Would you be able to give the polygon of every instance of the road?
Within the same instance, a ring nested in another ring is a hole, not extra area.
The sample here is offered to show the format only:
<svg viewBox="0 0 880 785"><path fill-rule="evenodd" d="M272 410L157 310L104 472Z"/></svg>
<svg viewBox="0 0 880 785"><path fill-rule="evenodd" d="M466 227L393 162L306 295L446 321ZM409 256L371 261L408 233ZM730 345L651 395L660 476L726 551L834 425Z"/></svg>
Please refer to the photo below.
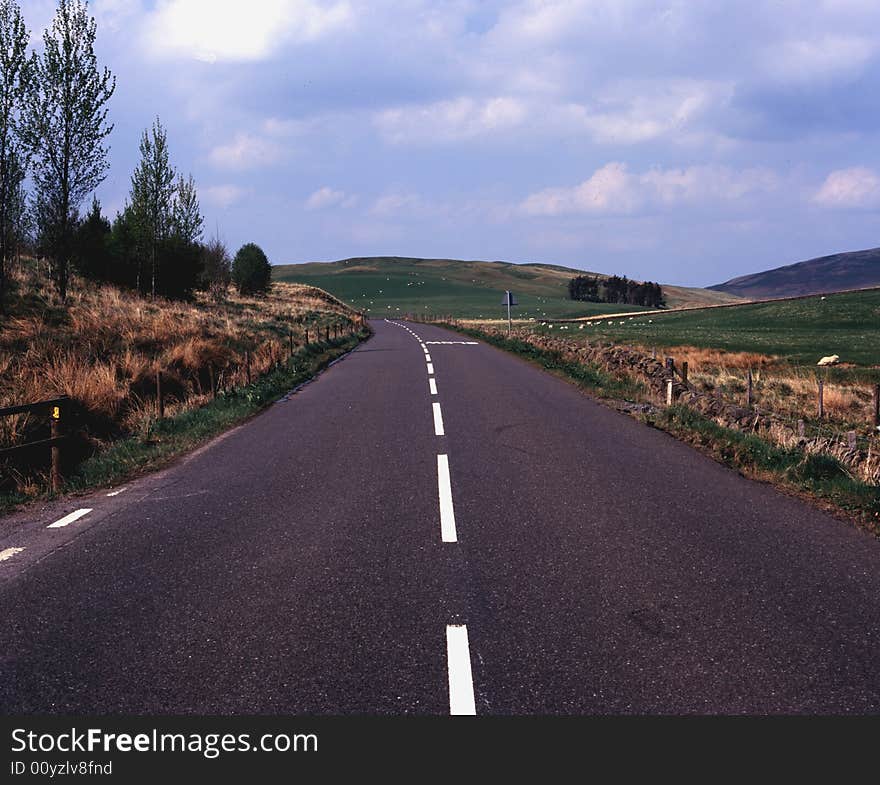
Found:
<svg viewBox="0 0 880 785"><path fill-rule="evenodd" d="M23 511L0 521L0 703L3 713L390 714L866 713L880 710L880 541L762 484L748 481L671 438L593 401L573 387L514 357L437 327L376 320L374 337L303 389L165 471L120 487Z"/></svg>

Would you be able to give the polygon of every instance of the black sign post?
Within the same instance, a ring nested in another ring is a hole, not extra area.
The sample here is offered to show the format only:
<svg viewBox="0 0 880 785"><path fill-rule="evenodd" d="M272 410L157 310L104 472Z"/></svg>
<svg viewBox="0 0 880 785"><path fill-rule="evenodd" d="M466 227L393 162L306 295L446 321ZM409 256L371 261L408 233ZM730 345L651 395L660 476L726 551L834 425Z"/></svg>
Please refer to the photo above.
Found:
<svg viewBox="0 0 880 785"><path fill-rule="evenodd" d="M514 295L508 289L501 304L507 306L508 324L508 335L510 335L512 331L511 306L516 306L518 303Z"/></svg>

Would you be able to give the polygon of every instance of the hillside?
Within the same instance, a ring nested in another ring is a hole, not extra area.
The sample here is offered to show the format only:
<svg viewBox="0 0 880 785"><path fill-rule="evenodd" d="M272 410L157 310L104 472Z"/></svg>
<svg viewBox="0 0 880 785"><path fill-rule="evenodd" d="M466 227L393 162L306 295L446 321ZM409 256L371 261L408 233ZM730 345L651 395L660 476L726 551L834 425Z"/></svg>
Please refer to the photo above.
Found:
<svg viewBox="0 0 880 785"><path fill-rule="evenodd" d="M772 355L813 368L821 356L838 353L843 363L866 366L880 366L880 288L861 291L759 303L747 303L733 307L665 313L647 318L638 316L568 325L566 335L614 341L651 347L691 346L735 352L749 352ZM880 382L880 377L872 370L870 378Z"/></svg>
<svg viewBox="0 0 880 785"><path fill-rule="evenodd" d="M769 270L736 278L708 288L715 291L751 299L819 294L880 286L880 248L842 253L816 258Z"/></svg>
<svg viewBox="0 0 880 785"><path fill-rule="evenodd" d="M465 317L500 317L503 310L501 304L504 291L511 290L520 303L513 313L520 318L545 317L562 318L633 310L632 306L574 302L567 298L568 280L587 272L555 265L394 257L363 257L330 262L275 266L273 272L274 280L307 284L323 288L356 308L373 315L399 315L403 313L446 314ZM663 285L670 307L689 305L707 305L735 301L735 297L719 291Z"/></svg>

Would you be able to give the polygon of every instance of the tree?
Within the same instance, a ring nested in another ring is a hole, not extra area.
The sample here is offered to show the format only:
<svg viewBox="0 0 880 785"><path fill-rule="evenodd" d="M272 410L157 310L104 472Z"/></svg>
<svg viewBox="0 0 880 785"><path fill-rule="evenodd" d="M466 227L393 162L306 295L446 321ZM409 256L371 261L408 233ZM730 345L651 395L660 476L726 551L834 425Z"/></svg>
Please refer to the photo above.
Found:
<svg viewBox="0 0 880 785"><path fill-rule="evenodd" d="M88 14L87 0L60 0L54 19L43 35L44 50L42 56L34 54L30 61L30 76L25 96L22 135L32 155L33 181L37 196L43 240L53 261L53 271L61 302L66 300L70 261L79 205L105 178L108 167L105 140L114 128L107 121L108 103L115 90L115 79L107 68L100 69L94 51L97 23Z"/></svg>
<svg viewBox="0 0 880 785"><path fill-rule="evenodd" d="M269 288L271 280L271 266L267 257L260 247L252 243L248 243L240 248L235 257L232 268L232 278L241 294L254 294L265 293Z"/></svg>
<svg viewBox="0 0 880 785"><path fill-rule="evenodd" d="M27 51L29 35L24 23L20 9L14 0L0 0L0 312L3 308L8 264L14 256L18 245L16 238L20 225L21 203L21 189L26 173L26 155L19 135L21 110L29 75Z"/></svg>
<svg viewBox="0 0 880 785"><path fill-rule="evenodd" d="M188 242L195 243L199 241L202 235L203 218L201 214L195 183L192 175L185 179L181 174L177 183L172 209L174 233Z"/></svg>
<svg viewBox="0 0 880 785"><path fill-rule="evenodd" d="M227 248L218 235L202 247L202 288L207 290L215 300L221 300L225 297L232 278L231 258Z"/></svg>
<svg viewBox="0 0 880 785"><path fill-rule="evenodd" d="M111 230L110 222L102 215L100 203L97 198L93 198L91 210L86 218L78 225L74 240L74 246L72 258L74 265L83 276L98 281L112 281L112 266L109 245Z"/></svg>
<svg viewBox="0 0 880 785"><path fill-rule="evenodd" d="M173 226L173 202L175 194L175 170L170 166L166 132L157 117L151 129L144 130L140 143L141 160L131 178L131 203L142 255L139 262L146 256L150 269L150 292L155 298L157 291L157 283L160 273L160 262L159 247L170 236ZM138 264L137 289L142 292L142 264Z"/></svg>

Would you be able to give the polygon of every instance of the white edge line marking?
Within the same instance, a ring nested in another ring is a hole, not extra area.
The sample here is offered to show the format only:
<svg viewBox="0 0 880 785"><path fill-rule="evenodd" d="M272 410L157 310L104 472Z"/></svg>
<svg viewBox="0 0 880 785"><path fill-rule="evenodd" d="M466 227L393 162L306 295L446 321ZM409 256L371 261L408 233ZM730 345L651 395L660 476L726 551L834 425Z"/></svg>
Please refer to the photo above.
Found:
<svg viewBox="0 0 880 785"><path fill-rule="evenodd" d="M436 382L435 378L429 378L429 383L431 395L437 395L437 389Z"/></svg>
<svg viewBox="0 0 880 785"><path fill-rule="evenodd" d="M124 492L128 488L124 487L117 490L110 492L105 495L108 497L114 497Z"/></svg>
<svg viewBox="0 0 880 785"><path fill-rule="evenodd" d="M83 509L77 510L62 518L47 527L48 528L62 528L80 519L92 511L92 508L85 508Z"/></svg>
<svg viewBox="0 0 880 785"><path fill-rule="evenodd" d="M427 366L427 370L429 375L433 375L434 373L434 369L432 363L428 363Z"/></svg>
<svg viewBox="0 0 880 785"><path fill-rule="evenodd" d="M450 708L450 715L476 715L475 698L467 629L466 625L446 625L448 675Z"/></svg>
<svg viewBox="0 0 880 785"><path fill-rule="evenodd" d="M23 552L26 549L19 547L10 547L0 552L0 562L6 561L14 556L19 553Z"/></svg>
<svg viewBox="0 0 880 785"><path fill-rule="evenodd" d="M441 407L439 402L432 403L435 432L435 436L445 436L442 414Z"/></svg>
<svg viewBox="0 0 880 785"><path fill-rule="evenodd" d="M441 529L441 540L445 543L454 543L458 541L454 514L448 458L444 453L438 456L438 486Z"/></svg>

